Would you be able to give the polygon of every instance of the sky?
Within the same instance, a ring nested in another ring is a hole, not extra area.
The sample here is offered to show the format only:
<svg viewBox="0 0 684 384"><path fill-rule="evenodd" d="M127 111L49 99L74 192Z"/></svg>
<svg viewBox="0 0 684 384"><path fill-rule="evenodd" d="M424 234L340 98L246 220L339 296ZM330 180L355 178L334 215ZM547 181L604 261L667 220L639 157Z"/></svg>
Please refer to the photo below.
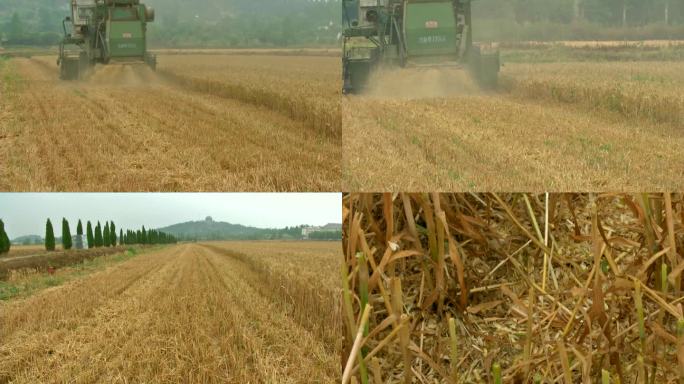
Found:
<svg viewBox="0 0 684 384"><path fill-rule="evenodd" d="M44 235L46 219L50 217L57 236L61 236L61 219L66 217L74 234L78 219L83 220L84 228L87 221L114 221L117 228L136 229L143 225L147 228L159 228L182 222L203 220L210 215L214 220L262 228L278 228L303 224L322 225L329 223L341 223L341 193L237 193L215 194L205 193L183 194L179 193L169 194L92 193L88 194L66 193L0 193L0 218L4 222L6 231L11 239L26 235Z"/></svg>

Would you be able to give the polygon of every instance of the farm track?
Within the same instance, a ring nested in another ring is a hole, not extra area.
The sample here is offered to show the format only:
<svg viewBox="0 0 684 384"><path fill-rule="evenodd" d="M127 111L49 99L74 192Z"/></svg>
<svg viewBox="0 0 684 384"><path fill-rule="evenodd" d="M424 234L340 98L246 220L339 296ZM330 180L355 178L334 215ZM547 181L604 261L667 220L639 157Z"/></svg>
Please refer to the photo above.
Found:
<svg viewBox="0 0 684 384"><path fill-rule="evenodd" d="M91 276L36 295L27 299L0 305L0 382L127 382L133 379L144 382L300 383L304 382L333 383L339 375L339 352L316 337L314 332L299 325L282 309L282 305L260 288L266 281L238 257L232 257L230 251L220 251L224 246L181 245L138 257Z"/></svg>
<svg viewBox="0 0 684 384"><path fill-rule="evenodd" d="M417 100L363 96L345 97L342 105L344 120L343 151L343 184L345 190L373 191L380 190L489 190L502 191L535 190L568 191L681 189L684 185L684 172L679 165L684 163L684 132L676 124L658 124L642 119L629 118L590 106L561 103L517 95L484 93Z"/></svg>
<svg viewBox="0 0 684 384"><path fill-rule="evenodd" d="M17 58L9 62L13 85L0 102L8 117L0 125L0 162L9 165L0 170L0 189L19 191L151 191L201 191L232 190L236 191L339 190L340 156L339 140L313 132L308 125L278 111L232 99L190 90L144 68L117 66L99 68L89 81L66 83L57 79L57 67L41 58L27 59Z"/></svg>

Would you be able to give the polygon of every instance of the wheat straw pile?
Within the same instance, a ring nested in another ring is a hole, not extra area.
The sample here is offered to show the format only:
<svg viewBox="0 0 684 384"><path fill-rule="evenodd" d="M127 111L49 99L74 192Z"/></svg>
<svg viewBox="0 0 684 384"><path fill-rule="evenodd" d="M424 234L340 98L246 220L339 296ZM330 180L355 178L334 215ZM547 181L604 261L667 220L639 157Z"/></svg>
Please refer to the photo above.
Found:
<svg viewBox="0 0 684 384"><path fill-rule="evenodd" d="M346 266L342 273L345 328L344 370L342 383L684 383L684 320L682 312L682 271L684 267L684 200L682 194L549 194L353 194L344 196L344 245Z"/></svg>

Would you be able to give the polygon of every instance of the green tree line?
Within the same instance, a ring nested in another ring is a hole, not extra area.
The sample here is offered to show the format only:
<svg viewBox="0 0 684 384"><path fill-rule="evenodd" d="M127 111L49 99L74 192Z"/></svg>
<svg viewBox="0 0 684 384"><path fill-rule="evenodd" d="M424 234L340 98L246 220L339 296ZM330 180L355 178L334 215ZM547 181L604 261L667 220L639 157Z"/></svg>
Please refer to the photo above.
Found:
<svg viewBox="0 0 684 384"><path fill-rule="evenodd" d="M177 242L175 236L155 230L146 230L144 226L138 230L128 230L125 232L121 232L122 244L130 245L139 244L173 244Z"/></svg>
<svg viewBox="0 0 684 384"><path fill-rule="evenodd" d="M146 230L144 226L138 231L128 230L125 232L121 229L117 236L116 226L113 221L107 221L104 226L98 221L94 228L90 221L87 221L86 228L86 244L81 244L80 248L90 248L113 247L120 245L147 244L170 244L178 242L175 237L166 233L154 230ZM62 224L62 246L64 250L70 250L74 246L68 221L63 217ZM46 222L45 243L45 249L49 251L54 251L56 246L54 231L51 221L48 218ZM76 240L80 241L83 234L83 228L81 220L79 219L76 232L78 236ZM0 250L4 244L1 234L4 233L4 226L0 220ZM7 249L9 252L9 245Z"/></svg>
<svg viewBox="0 0 684 384"><path fill-rule="evenodd" d="M340 231L320 231L318 232L313 232L309 234L309 239L314 240L341 240L342 238L342 232Z"/></svg>

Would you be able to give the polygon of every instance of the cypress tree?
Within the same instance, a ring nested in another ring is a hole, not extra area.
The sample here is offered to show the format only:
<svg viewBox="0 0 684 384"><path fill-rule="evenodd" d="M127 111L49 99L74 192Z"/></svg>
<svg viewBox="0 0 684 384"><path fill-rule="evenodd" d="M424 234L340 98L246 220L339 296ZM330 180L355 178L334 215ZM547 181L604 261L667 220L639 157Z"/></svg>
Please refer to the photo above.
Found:
<svg viewBox="0 0 684 384"><path fill-rule="evenodd" d="M47 219L46 228L45 242L45 246L46 250L50 251L54 251L55 249L55 240L53 228L50 219Z"/></svg>
<svg viewBox="0 0 684 384"><path fill-rule="evenodd" d="M147 235L145 227L143 225L142 229L141 242L143 244L147 244Z"/></svg>
<svg viewBox="0 0 684 384"><path fill-rule="evenodd" d="M94 237L91 223L88 220L87 225L87 244L89 249L95 247Z"/></svg>
<svg viewBox="0 0 684 384"><path fill-rule="evenodd" d="M103 244L105 247L109 247L111 245L110 240L110 235L111 233L109 227L109 222L106 222L103 231Z"/></svg>
<svg viewBox="0 0 684 384"><path fill-rule="evenodd" d="M72 240L70 232L70 230L68 222L65 218L63 218L62 225L62 239L63 249L66 250L70 250L72 247Z"/></svg>
<svg viewBox="0 0 684 384"><path fill-rule="evenodd" d="M77 234L78 236L82 236L83 234L83 229L81 220L79 218L77 226Z"/></svg>
<svg viewBox="0 0 684 384"><path fill-rule="evenodd" d="M95 234L94 239L95 247L102 247L103 245L103 241L101 225L98 220L98 222L95 228Z"/></svg>
<svg viewBox="0 0 684 384"><path fill-rule="evenodd" d="M120 245L124 245L125 243L124 235L122 229L120 229L119 239L119 243Z"/></svg>
<svg viewBox="0 0 684 384"><path fill-rule="evenodd" d="M5 230L3 221L1 219L0 222L0 254L4 254L9 252L11 246L11 242Z"/></svg>
<svg viewBox="0 0 684 384"><path fill-rule="evenodd" d="M110 225L110 243L112 247L116 247L117 245L117 237L116 228L114 222L112 221Z"/></svg>

